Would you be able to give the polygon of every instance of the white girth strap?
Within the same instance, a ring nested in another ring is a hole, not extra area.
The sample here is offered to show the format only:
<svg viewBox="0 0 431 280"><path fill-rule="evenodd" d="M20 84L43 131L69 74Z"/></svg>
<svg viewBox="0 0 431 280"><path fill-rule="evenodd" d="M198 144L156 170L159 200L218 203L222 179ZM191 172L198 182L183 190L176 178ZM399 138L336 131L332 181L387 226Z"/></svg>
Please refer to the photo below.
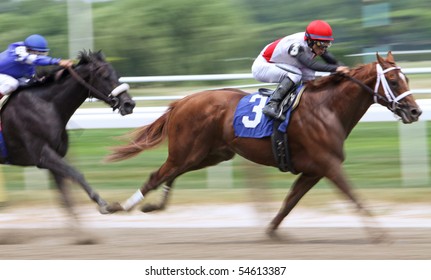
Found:
<svg viewBox="0 0 431 280"><path fill-rule="evenodd" d="M392 107L394 108L396 103L409 95L413 94L412 93L411 91L407 91L397 96L395 96L390 87L386 79L385 74L386 73L393 70L398 70L402 68L398 67L391 67L384 70L383 69L380 64L376 64L377 76L376 83L374 91L377 92L380 85L381 83L386 97L389 102L392 102ZM374 102L377 103L377 96L374 97Z"/></svg>
<svg viewBox="0 0 431 280"><path fill-rule="evenodd" d="M121 84L112 90L111 94L112 96L116 96L122 93L123 92L127 91L131 88L130 87L127 83L122 83L124 84Z"/></svg>

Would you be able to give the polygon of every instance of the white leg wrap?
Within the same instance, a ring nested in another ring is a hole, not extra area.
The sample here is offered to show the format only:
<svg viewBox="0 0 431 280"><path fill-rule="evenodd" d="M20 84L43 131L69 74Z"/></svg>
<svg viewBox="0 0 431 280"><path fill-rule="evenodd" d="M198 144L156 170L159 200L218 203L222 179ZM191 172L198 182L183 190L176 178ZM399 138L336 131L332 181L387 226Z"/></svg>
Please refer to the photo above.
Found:
<svg viewBox="0 0 431 280"><path fill-rule="evenodd" d="M129 211L131 209L137 204L144 199L144 197L141 192L140 190L137 190L129 199L122 204L122 206L125 211Z"/></svg>

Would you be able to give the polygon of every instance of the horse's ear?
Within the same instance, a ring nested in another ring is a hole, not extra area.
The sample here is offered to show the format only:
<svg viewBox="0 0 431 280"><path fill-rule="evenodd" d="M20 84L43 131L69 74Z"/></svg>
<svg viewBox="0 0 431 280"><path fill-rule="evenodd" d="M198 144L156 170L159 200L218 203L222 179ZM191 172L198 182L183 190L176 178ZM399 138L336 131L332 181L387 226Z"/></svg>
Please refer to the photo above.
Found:
<svg viewBox="0 0 431 280"><path fill-rule="evenodd" d="M104 54L101 49L97 51L97 56L101 61L105 61L106 58Z"/></svg>
<svg viewBox="0 0 431 280"><path fill-rule="evenodd" d="M390 63L393 64L395 64L395 61L391 51L388 51L386 60Z"/></svg>
<svg viewBox="0 0 431 280"><path fill-rule="evenodd" d="M385 62L383 58L377 53L379 52L376 52L377 62L378 60L379 64L383 64Z"/></svg>

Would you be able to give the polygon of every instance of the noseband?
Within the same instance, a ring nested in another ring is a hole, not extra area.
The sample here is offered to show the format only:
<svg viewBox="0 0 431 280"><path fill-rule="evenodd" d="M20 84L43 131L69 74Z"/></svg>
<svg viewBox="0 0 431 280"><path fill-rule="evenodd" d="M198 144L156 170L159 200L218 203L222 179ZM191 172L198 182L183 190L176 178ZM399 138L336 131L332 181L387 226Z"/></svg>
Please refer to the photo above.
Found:
<svg viewBox="0 0 431 280"><path fill-rule="evenodd" d="M67 69L76 80L90 91L91 95L111 105L111 107L115 109L117 108L119 104L119 100L118 96L122 94L123 93L128 91L130 87L127 83L123 83L114 88L109 95L106 95L94 87L83 79L72 67L68 67Z"/></svg>

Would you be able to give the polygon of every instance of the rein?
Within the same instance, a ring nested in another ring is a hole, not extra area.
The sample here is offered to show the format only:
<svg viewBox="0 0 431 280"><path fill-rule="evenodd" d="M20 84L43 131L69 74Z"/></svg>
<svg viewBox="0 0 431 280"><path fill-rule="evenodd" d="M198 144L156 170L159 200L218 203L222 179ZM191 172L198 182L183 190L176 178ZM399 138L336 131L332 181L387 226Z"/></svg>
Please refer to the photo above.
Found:
<svg viewBox="0 0 431 280"><path fill-rule="evenodd" d="M129 85L126 83L121 84L112 90L110 94L108 96L103 93L84 80L72 67L67 68L70 73L79 83L85 87L97 98L109 104L114 108L118 105L119 102L117 96L121 95L120 94L129 90Z"/></svg>

